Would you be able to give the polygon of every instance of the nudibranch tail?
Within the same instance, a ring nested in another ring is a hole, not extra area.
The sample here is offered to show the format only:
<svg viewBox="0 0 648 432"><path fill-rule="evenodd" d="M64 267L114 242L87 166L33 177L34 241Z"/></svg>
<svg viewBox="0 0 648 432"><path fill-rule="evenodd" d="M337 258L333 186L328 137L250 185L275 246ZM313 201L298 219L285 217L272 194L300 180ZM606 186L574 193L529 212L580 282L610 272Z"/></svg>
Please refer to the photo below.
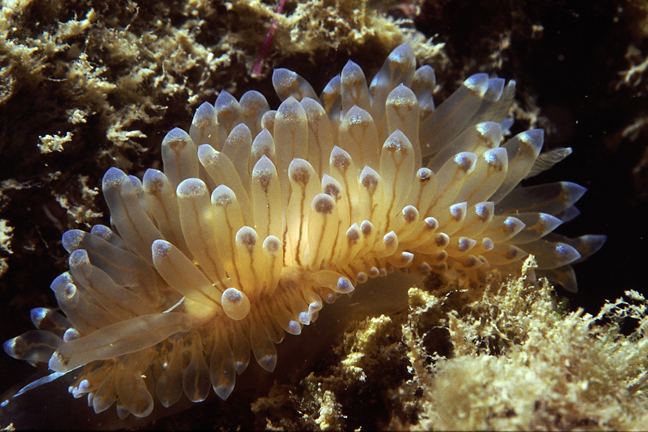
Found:
<svg viewBox="0 0 648 432"><path fill-rule="evenodd" d="M76 370L77 379L70 389L76 398L84 395L97 413L115 404L120 417L150 415L156 399L168 408L184 396L196 402L206 399L211 387L222 400L232 393L237 376L247 368L252 354L260 367L273 372L277 362L276 344L315 321L322 307L367 281L394 271L444 274L467 286L481 284L490 272L514 273L528 254L536 255L539 273L575 292L577 286L571 265L602 247L605 237L589 235L570 240L551 232L578 213L573 205L586 189L568 181L521 188L519 182L552 166L571 151L567 149L541 154L543 130L530 130L506 139L516 83L482 74L471 75L449 98L436 107L433 97L436 80L431 66L418 67L409 43L396 47L369 85L361 68L351 60L318 96L306 80L290 70L276 69L272 81L282 104L274 111L259 92L249 91L238 100L223 90L213 105L205 101L196 111L188 133L176 127L162 141L163 170L148 169L141 180L112 167L105 173L101 187L111 214L111 228L99 224L87 232L72 229L63 235L63 245L69 253L69 269L51 283L61 312L37 307L31 314L36 329L3 344L8 355L34 363L47 363L56 374Z"/></svg>

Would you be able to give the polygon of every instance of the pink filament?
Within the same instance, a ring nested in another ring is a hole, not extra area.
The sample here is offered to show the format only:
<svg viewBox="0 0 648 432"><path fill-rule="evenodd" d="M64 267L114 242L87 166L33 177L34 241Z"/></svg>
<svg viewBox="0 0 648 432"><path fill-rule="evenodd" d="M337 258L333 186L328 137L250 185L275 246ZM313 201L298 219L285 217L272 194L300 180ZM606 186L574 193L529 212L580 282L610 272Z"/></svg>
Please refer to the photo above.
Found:
<svg viewBox="0 0 648 432"><path fill-rule="evenodd" d="M271 23L270 27L264 41L263 45L255 63L252 72L252 76L256 76L260 75L269 51L275 31L278 19L274 18ZM277 14L281 14L286 0L281 0L277 10Z"/></svg>

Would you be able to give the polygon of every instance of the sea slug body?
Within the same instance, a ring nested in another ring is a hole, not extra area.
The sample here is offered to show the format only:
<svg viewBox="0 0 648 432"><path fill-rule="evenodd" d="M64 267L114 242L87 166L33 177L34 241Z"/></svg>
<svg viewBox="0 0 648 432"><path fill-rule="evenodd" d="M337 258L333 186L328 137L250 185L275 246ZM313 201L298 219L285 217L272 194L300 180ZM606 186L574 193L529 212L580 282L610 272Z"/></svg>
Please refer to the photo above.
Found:
<svg viewBox="0 0 648 432"><path fill-rule="evenodd" d="M568 181L522 188L518 183L548 168L571 152L565 148L542 154L543 130L530 130L504 140L511 122L506 118L514 97L515 83L481 74L470 76L454 94L436 108L432 96L436 83L431 66L417 67L412 48L406 43L396 48L368 86L362 69L350 60L318 97L308 82L292 71L277 68L272 80L282 103L275 112L258 91L247 92L238 100L222 91L213 105L206 102L197 109L188 133L176 127L162 141L163 171L148 169L141 180L112 167L105 173L101 187L111 215L111 228L99 224L87 232L72 229L63 235L63 245L69 253L69 270L51 282L61 312L38 307L31 312L36 329L4 343L7 354L32 363L48 363L54 377L76 369L77 380L69 389L76 398L85 395L97 414L116 404L119 417L150 415L156 399L167 408L185 396L193 402L203 401L212 389L223 400L234 390L236 376L246 370L252 354L260 367L273 372L277 361L276 344L316 320L322 307L368 280L395 271L444 274L468 286L482 283L489 272L514 273L528 254L536 255L538 272L574 292L576 284L571 264L596 251L604 242L604 236L560 237L551 231L577 214L573 205L586 190Z"/></svg>

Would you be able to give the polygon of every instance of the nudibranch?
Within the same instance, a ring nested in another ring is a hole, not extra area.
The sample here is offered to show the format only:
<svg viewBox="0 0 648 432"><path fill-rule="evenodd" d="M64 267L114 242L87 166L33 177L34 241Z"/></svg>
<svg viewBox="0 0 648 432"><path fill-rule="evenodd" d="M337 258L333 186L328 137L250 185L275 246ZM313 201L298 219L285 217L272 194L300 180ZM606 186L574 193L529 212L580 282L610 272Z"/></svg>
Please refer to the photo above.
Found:
<svg viewBox="0 0 648 432"><path fill-rule="evenodd" d="M489 273L513 274L528 254L536 256L538 273L574 292L577 283L570 265L599 249L605 236L587 235L572 240L551 232L578 213L573 205L586 190L577 184L562 182L523 187L519 182L545 170L571 152L563 148L541 154L544 132L536 128L506 139L512 121L508 117L515 93L515 83L481 73L471 76L437 108L434 103L435 75L431 66L418 67L410 44L397 46L369 85L361 68L350 60L318 97L307 80L287 69L275 69L272 82L282 103L273 111L262 94L249 90L239 100L222 91L213 105L205 101L196 111L188 132L175 127L162 141L163 170L148 169L141 180L112 167L104 175L101 188L110 211L110 226L96 225L89 232L73 229L63 235L62 244L69 253L69 269L50 284L61 311L39 308L31 310L35 329L4 343L5 352L33 364L47 363L53 373L34 386L74 370L76 377L69 391L76 397L86 396L97 414L115 404L119 417L150 415L156 399L167 408L185 397L194 402L205 400L212 388L220 398L227 399L252 356L264 370L273 371L277 361L276 344L315 321L321 308L369 280L395 271L442 274L468 286L483 283Z"/></svg>

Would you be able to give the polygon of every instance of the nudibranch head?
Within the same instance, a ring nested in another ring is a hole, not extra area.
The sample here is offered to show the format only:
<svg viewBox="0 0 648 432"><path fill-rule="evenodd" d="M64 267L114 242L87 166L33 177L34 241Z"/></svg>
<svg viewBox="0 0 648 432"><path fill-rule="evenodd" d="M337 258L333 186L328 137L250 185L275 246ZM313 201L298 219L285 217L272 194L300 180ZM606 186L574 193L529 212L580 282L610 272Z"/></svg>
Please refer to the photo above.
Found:
<svg viewBox="0 0 648 432"><path fill-rule="evenodd" d="M599 235L569 239L551 233L557 226L577 215L573 205L586 189L567 181L522 188L519 183L556 163L570 152L564 148L541 154L543 130L530 130L505 140L516 83L477 73L436 108L433 98L435 79L431 66L417 68L413 51L407 42L394 50L369 85L361 68L350 61L318 97L306 80L290 70L276 69L272 82L282 103L273 111L261 93L249 91L238 100L222 91L213 105L205 101L197 110L188 132L175 127L162 141L163 171L148 169L141 180L112 167L104 175L102 185L113 228L98 224L89 231L71 230L63 234L63 245L69 253L69 269L50 284L62 313L38 307L31 312L36 329L5 343L4 348L11 356L34 363L46 363L58 375L78 368L71 391L76 398L85 395L97 414L116 404L119 417L150 415L156 398L167 408L184 396L195 402L204 400L212 389L225 400L234 388L236 376L247 368L251 352L259 366L273 372L277 361L275 345L317 319L321 307L354 290L357 284L395 271L444 274L466 285L480 284L492 270L513 274L527 255L535 255L539 273L573 291L577 285L570 265L599 249L605 238Z"/></svg>

